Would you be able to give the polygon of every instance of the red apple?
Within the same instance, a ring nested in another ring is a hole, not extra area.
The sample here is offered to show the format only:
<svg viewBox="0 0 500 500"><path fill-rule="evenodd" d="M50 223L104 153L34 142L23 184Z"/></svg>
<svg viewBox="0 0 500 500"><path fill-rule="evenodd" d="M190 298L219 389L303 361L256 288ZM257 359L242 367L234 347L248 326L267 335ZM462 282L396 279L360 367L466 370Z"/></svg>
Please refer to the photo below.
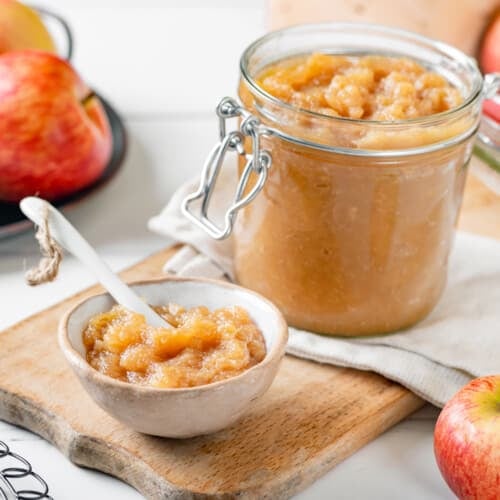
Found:
<svg viewBox="0 0 500 500"><path fill-rule="evenodd" d="M110 157L112 142L109 124L101 103L93 94L70 65L66 61L51 53L31 50L4 53L0 57L0 200L15 202L26 196L35 194L50 200L57 199L87 186L97 179L104 169Z"/></svg>
<svg viewBox="0 0 500 500"><path fill-rule="evenodd" d="M479 57L480 66L484 73L496 72L500 72L500 10L498 10L487 28L482 40Z"/></svg>
<svg viewBox="0 0 500 500"><path fill-rule="evenodd" d="M483 108L483 112L492 119L497 122L500 123L500 101L496 101L492 99L484 101Z"/></svg>
<svg viewBox="0 0 500 500"><path fill-rule="evenodd" d="M485 73L500 72L500 10L497 10L487 28L483 37L479 53L479 61L481 69ZM488 100L484 102L483 109L484 113L494 120L500 123L500 103L496 100Z"/></svg>
<svg viewBox="0 0 500 500"><path fill-rule="evenodd" d="M435 428L434 439L434 448L437 462L442 474L452 491L462 500L500 500L500 374L475 379L462 389L446 404L439 417Z"/></svg>

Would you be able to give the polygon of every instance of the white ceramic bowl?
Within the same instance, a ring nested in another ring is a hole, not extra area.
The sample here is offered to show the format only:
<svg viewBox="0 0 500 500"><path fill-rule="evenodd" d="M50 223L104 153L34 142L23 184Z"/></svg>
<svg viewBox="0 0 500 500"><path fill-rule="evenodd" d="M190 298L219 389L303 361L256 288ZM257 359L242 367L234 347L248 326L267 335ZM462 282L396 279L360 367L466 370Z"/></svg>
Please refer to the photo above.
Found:
<svg viewBox="0 0 500 500"><path fill-rule="evenodd" d="M163 389L140 386L117 380L102 374L90 366L85 359L85 350L82 340L82 333L89 319L94 315L110 309L115 303L108 293L90 297L74 307L62 318L59 329L59 344L66 358L85 389L98 405L115 418L137 431L158 436L184 438L210 433L223 429L238 420L254 401L268 389L275 376L284 353L288 334L286 322L277 308L267 300L252 291L230 284L211 280L170 278L133 283L132 288L151 305L163 305L173 301L187 308L204 304L210 309L238 305L246 309L263 334L266 344L266 357L258 364L232 378L206 385L191 388Z"/></svg>

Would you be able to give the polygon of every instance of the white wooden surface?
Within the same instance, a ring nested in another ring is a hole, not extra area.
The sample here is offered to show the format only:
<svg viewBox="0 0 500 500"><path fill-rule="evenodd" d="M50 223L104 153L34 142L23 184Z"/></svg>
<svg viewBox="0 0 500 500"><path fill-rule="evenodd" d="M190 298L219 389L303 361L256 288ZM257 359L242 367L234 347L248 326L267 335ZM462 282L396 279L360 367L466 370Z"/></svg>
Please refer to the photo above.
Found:
<svg viewBox="0 0 500 500"><path fill-rule="evenodd" d="M67 214L73 222L115 269L121 268L166 245L167 241L147 232L146 222L168 199L178 184L197 173L206 154L216 137L213 109L218 99L227 94L234 94L238 73L238 58L243 48L264 31L264 0L85 0L45 0L44 4L62 14L70 21L76 37L75 64L82 75L117 107L125 118L129 134L129 153L124 168L109 186ZM347 460L297 497L303 499L342 499L427 500L453 498L440 476L433 457L432 434L437 410L427 407L392 429ZM60 279L55 283L32 289L25 286L22 277L24 269L35 261L37 253L31 233L0 242L0 330L91 283L91 278L68 257L63 264ZM116 479L72 465L55 449L33 434L0 421L0 437L15 451L26 456L47 481L56 500L85 500L89 498L129 500L141 498L136 491Z"/></svg>

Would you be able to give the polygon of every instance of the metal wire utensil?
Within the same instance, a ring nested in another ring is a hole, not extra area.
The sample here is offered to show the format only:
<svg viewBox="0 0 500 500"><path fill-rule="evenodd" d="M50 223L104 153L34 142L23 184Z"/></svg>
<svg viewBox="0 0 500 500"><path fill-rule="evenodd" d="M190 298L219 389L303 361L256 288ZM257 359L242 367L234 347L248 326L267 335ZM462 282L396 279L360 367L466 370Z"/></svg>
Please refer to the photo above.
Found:
<svg viewBox="0 0 500 500"><path fill-rule="evenodd" d="M48 485L42 477L33 471L31 464L23 457L11 451L6 443L0 441L0 500L53 500L49 493ZM29 486L25 486L29 480Z"/></svg>

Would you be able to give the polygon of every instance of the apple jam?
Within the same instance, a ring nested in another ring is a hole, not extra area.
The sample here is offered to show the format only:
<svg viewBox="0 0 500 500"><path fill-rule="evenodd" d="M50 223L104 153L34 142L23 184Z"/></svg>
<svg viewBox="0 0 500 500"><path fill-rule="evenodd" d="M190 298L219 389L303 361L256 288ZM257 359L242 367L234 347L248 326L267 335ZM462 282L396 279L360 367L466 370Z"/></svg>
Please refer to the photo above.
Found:
<svg viewBox="0 0 500 500"><path fill-rule="evenodd" d="M160 388L175 388L199 386L226 379L239 374L263 360L266 352L265 342L261 332L244 309L238 306L210 311L203 306L186 309L174 303L153 308L173 327L169 329L152 327L146 323L144 316L130 311L118 305L108 311L92 317L82 335L88 363L101 373L126 382Z"/></svg>
<svg viewBox="0 0 500 500"><path fill-rule="evenodd" d="M439 74L406 57L329 55L318 53L285 58L258 69L260 57L251 53L243 59L248 66L240 82L239 95L244 108L277 133L262 137L262 146L273 157L265 184L256 198L240 211L234 227L234 268L237 282L269 298L279 307L291 326L326 334L350 336L380 334L406 328L426 316L436 304L445 286L448 257L461 201L474 130L477 125L478 105L461 111L465 92ZM240 174L245 161L240 159ZM313 26L299 29L315 30ZM261 43L272 45L270 39Z"/></svg>

